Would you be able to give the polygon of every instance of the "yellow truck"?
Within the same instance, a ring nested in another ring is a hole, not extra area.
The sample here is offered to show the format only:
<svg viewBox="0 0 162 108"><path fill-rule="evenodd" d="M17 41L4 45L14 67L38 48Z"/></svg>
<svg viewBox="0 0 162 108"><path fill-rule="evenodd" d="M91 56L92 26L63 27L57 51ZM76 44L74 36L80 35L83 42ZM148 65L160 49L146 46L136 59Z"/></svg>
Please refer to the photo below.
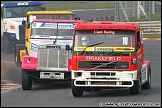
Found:
<svg viewBox="0 0 162 108"><path fill-rule="evenodd" d="M37 20L33 20L31 24L30 23L31 33L26 42L24 50L20 50L20 55L22 62L21 68L22 88L24 90L28 90L32 89L32 85L38 83L49 83L59 81L67 81L71 80L71 66L72 68L71 59L71 51L64 50L67 44L71 47L72 47L73 36L75 24L83 21L81 20L67 20L39 19L35 19Z"/></svg>
<svg viewBox="0 0 162 108"><path fill-rule="evenodd" d="M19 67L21 66L21 64L24 54L25 56L28 52L28 49L30 49L26 47L25 48L25 43L28 43L30 40L31 28L30 26L32 21L38 19L53 19L57 20L55 19L60 20L80 20L80 18L75 16L73 12L68 10L62 11L62 10L60 11L28 11L26 15L26 20L24 20L23 19L22 24L26 24L26 26L24 26L24 30L23 28L21 32L25 35L23 35L25 38L26 39L22 42L15 45L15 49L14 54L16 66ZM26 45L26 46L30 46L28 45Z"/></svg>

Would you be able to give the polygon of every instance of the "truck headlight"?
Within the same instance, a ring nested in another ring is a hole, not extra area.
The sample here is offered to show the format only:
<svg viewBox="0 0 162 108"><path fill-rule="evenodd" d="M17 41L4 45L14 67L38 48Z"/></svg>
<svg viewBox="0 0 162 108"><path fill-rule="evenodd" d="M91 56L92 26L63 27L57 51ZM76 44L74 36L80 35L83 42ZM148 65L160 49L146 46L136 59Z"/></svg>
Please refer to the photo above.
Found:
<svg viewBox="0 0 162 108"><path fill-rule="evenodd" d="M137 59L135 58L132 59L132 64L136 64L137 63Z"/></svg>

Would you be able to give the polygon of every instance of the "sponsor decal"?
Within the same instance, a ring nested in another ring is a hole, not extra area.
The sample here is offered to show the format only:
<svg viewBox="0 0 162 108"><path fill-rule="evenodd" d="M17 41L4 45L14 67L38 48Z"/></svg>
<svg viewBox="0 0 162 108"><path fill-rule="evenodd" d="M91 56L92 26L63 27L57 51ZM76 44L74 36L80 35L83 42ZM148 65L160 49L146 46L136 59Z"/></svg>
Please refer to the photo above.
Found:
<svg viewBox="0 0 162 108"><path fill-rule="evenodd" d="M12 25L10 25L10 29L14 29L16 28Z"/></svg>
<svg viewBox="0 0 162 108"><path fill-rule="evenodd" d="M94 60L103 61L107 60L112 61L117 61L121 60L121 57L113 57L99 56L86 56L86 60Z"/></svg>
<svg viewBox="0 0 162 108"><path fill-rule="evenodd" d="M53 28L57 28L57 25L55 24L43 24L39 27L46 27ZM58 28L64 29L65 28L74 28L74 25L58 25Z"/></svg>
<svg viewBox="0 0 162 108"><path fill-rule="evenodd" d="M75 25L76 24L68 24L62 23L64 24L50 23L33 23L32 26L34 28L53 28L66 29L74 29Z"/></svg>
<svg viewBox="0 0 162 108"><path fill-rule="evenodd" d="M62 36L63 39L73 39L73 36Z"/></svg>
<svg viewBox="0 0 162 108"><path fill-rule="evenodd" d="M119 52L133 52L135 49L132 47L87 47L85 51L90 51L103 52L112 52L110 51ZM74 51L83 51L85 47L74 47Z"/></svg>
<svg viewBox="0 0 162 108"><path fill-rule="evenodd" d="M58 49L62 47L58 46L53 46L47 45L46 48L51 48Z"/></svg>
<svg viewBox="0 0 162 108"><path fill-rule="evenodd" d="M113 48L109 47L111 48L107 47L107 48L102 47L100 48L94 47L94 51L113 51L115 49Z"/></svg>
<svg viewBox="0 0 162 108"><path fill-rule="evenodd" d="M107 30L94 30L94 34L115 34L115 31Z"/></svg>
<svg viewBox="0 0 162 108"><path fill-rule="evenodd" d="M34 43L31 43L31 50L36 51L37 51L37 49L38 45Z"/></svg>
<svg viewBox="0 0 162 108"><path fill-rule="evenodd" d="M16 4L19 6L20 5L29 5L29 3L27 2L20 2Z"/></svg>

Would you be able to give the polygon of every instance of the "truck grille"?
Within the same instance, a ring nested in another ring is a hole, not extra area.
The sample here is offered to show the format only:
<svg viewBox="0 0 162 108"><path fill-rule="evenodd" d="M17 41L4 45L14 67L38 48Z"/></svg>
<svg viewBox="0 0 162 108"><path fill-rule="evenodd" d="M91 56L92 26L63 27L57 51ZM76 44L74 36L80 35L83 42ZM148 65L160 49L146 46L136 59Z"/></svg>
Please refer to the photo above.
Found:
<svg viewBox="0 0 162 108"><path fill-rule="evenodd" d="M38 50L38 55L37 53L38 62L38 69L41 70L55 70L68 71L68 64L69 52L67 50L59 48L46 48L46 46L42 46L41 48L39 45Z"/></svg>
<svg viewBox="0 0 162 108"><path fill-rule="evenodd" d="M129 62L116 62L110 63L113 61L106 62L108 61L103 62L105 61L79 61L78 64L78 68L89 68L104 69L129 69Z"/></svg>

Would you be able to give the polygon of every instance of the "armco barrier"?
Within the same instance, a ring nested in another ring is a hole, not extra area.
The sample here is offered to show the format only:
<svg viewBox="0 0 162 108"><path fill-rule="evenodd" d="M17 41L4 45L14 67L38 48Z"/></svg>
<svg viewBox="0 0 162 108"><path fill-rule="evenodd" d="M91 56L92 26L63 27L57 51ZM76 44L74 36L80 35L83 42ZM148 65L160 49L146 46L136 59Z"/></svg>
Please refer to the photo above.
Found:
<svg viewBox="0 0 162 108"><path fill-rule="evenodd" d="M146 21L142 22L137 22L141 25L139 26L144 29L143 34L161 34L161 21ZM114 17L110 16L111 17L102 17L98 18L86 19L86 21L100 21L104 19L105 20L109 19L107 20L111 19L109 20L114 20Z"/></svg>
<svg viewBox="0 0 162 108"><path fill-rule="evenodd" d="M144 22L137 22L140 24L141 28L143 28L144 29L143 34L161 34L161 21L146 21Z"/></svg>

